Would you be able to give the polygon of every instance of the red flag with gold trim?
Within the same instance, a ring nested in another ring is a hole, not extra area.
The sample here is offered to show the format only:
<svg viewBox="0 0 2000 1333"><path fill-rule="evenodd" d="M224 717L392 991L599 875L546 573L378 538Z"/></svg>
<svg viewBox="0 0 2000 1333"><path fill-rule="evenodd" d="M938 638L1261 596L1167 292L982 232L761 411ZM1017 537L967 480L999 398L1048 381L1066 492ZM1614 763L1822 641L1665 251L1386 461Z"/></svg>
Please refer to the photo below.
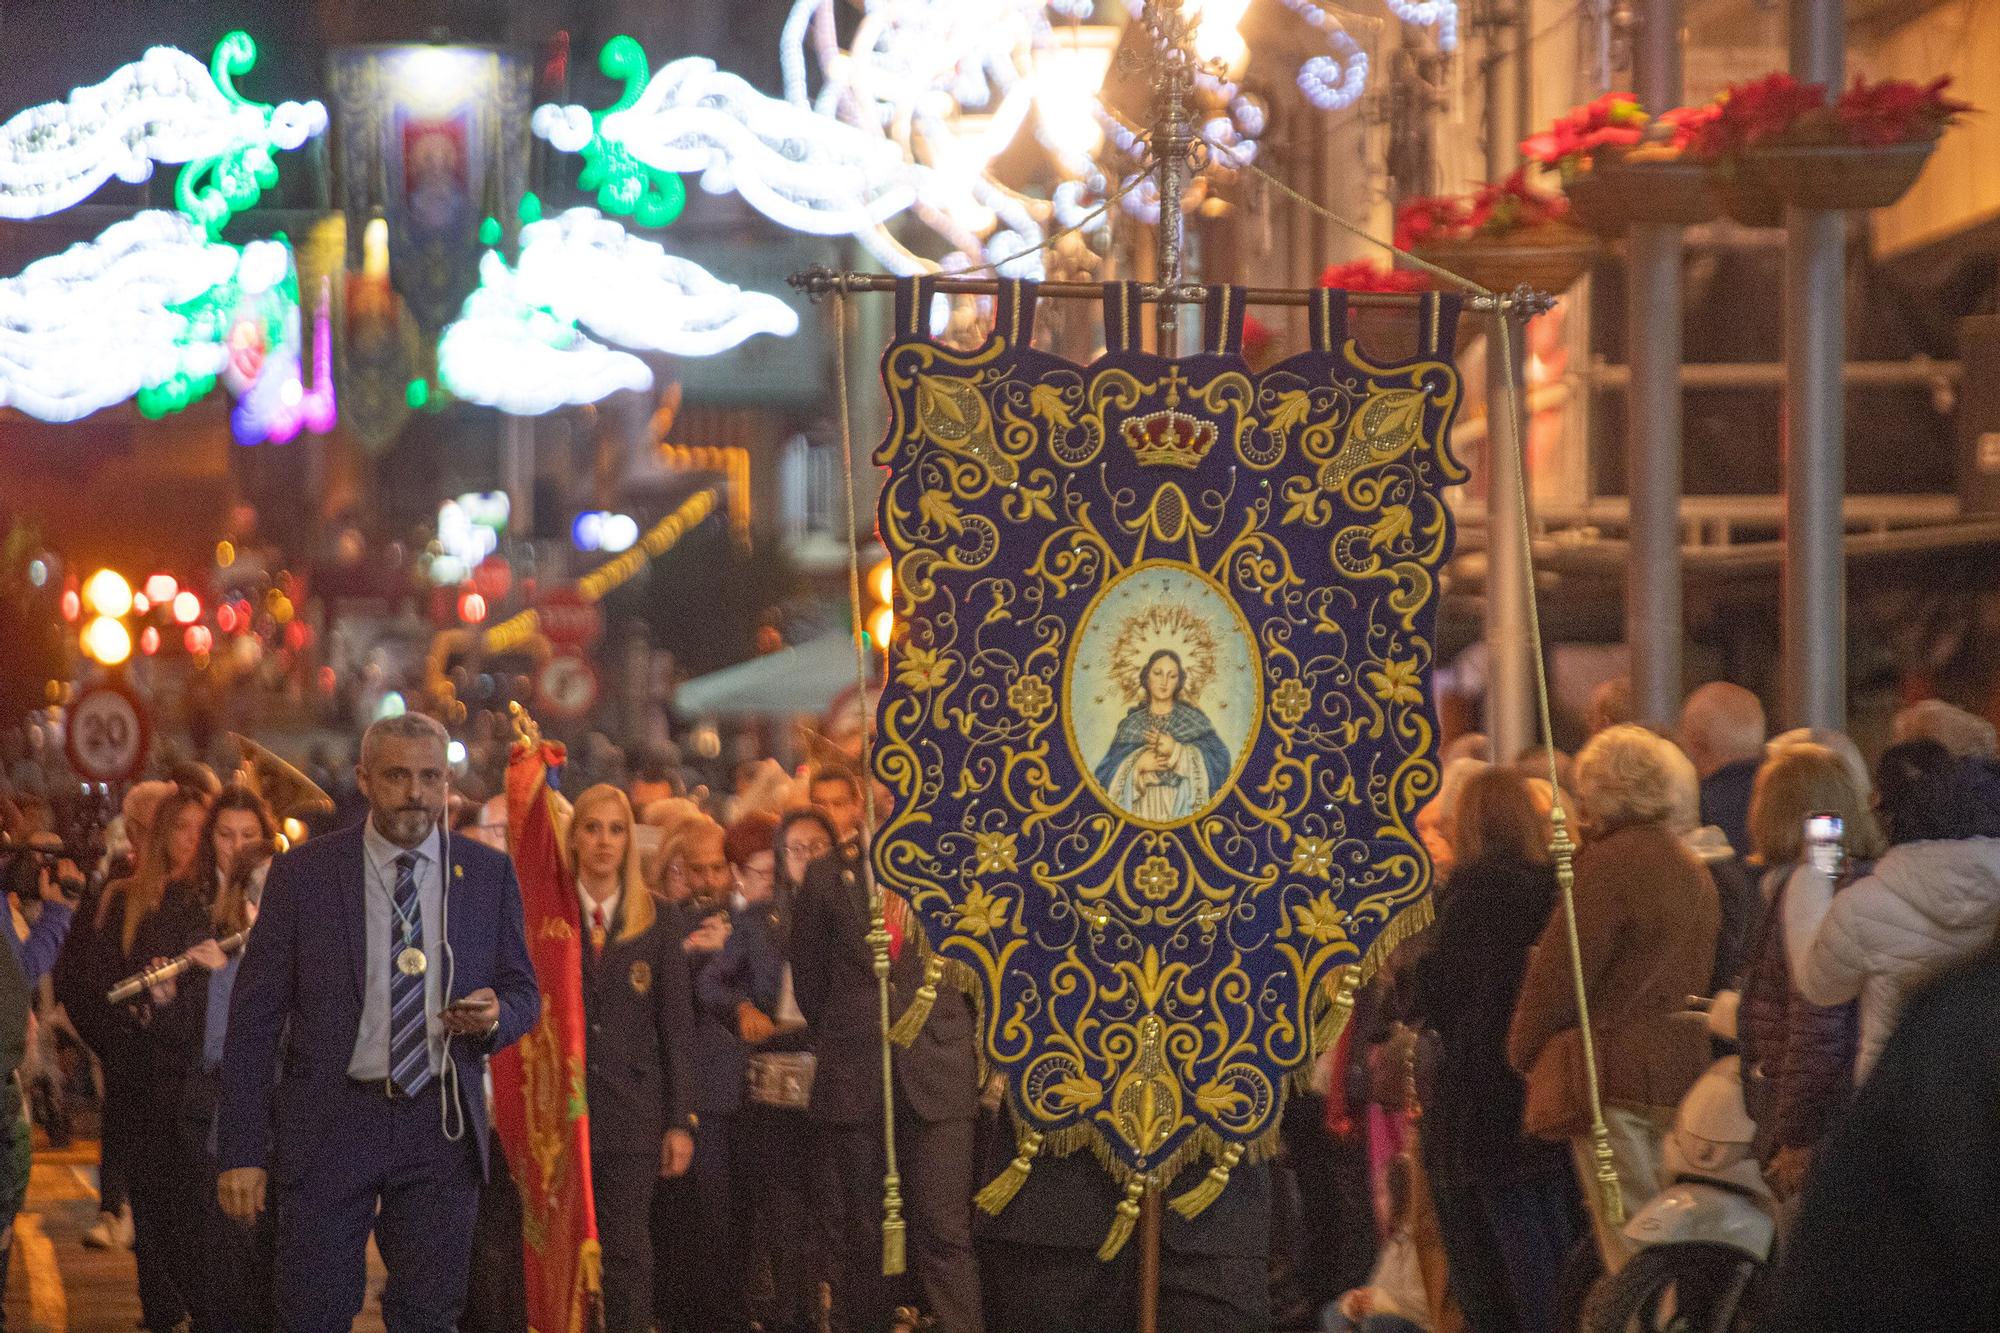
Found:
<svg viewBox="0 0 2000 1333"><path fill-rule="evenodd" d="M561 853L554 794L548 782L549 770L563 761L563 747L542 741L531 733L513 744L506 778L509 846L521 886L527 942L542 994L541 1020L532 1033L491 1060L495 1125L522 1201L527 1322L531 1333L583 1333L602 1283L589 1165L589 1134L585 1090L586 1030L581 978L579 905L573 877Z"/></svg>

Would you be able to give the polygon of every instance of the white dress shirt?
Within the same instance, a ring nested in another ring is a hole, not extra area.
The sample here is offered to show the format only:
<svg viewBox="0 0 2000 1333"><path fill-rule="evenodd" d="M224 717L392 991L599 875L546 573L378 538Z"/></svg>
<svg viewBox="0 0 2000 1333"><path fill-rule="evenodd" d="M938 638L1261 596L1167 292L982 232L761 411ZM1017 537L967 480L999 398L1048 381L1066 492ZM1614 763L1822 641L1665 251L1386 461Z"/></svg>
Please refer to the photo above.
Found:
<svg viewBox="0 0 2000 1333"><path fill-rule="evenodd" d="M415 872L422 932L422 945L428 964L424 979L430 1073L439 1074L445 1030L440 1015L443 1005L444 967L440 836L435 827L417 848L403 849L379 833L370 816L364 830L364 890L366 946L362 1016L348 1070L349 1077L369 1081L387 1078L389 1057L390 981L400 943L392 944L392 936L401 937L393 901L398 872L396 860L408 850L418 857Z"/></svg>
<svg viewBox="0 0 2000 1333"><path fill-rule="evenodd" d="M601 906L579 882L577 891L581 909L581 920L586 948L588 947L593 921L593 913ZM607 943L610 939L622 895L622 891L613 893L602 901L601 907Z"/></svg>

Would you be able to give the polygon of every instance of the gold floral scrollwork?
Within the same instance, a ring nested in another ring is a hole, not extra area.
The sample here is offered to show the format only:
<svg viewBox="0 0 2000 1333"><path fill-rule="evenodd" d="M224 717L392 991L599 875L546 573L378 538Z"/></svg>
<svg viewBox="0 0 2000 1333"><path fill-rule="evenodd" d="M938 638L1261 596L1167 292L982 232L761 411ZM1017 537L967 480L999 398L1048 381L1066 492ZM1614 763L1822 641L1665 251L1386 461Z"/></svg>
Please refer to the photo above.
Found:
<svg viewBox="0 0 2000 1333"><path fill-rule="evenodd" d="M919 374L916 378L916 400L918 419L927 438L949 451L968 457L986 468L996 482L1007 485L1018 478L1018 465L1003 453L997 439L990 409L977 386L961 378Z"/></svg>
<svg viewBox="0 0 2000 1333"><path fill-rule="evenodd" d="M1288 678L1280 683L1271 696L1271 710L1287 726L1296 725L1305 715L1311 705L1311 695L1304 683L1296 678Z"/></svg>
<svg viewBox="0 0 2000 1333"><path fill-rule="evenodd" d="M1419 673L1419 664L1413 660L1394 660L1383 663L1380 669L1365 674L1376 699L1392 705L1420 705L1424 699Z"/></svg>
<svg viewBox="0 0 2000 1333"><path fill-rule="evenodd" d="M1360 412L1352 418L1340 452L1322 467L1317 481L1327 491L1340 491L1363 468L1390 462L1419 443L1427 397L1422 389L1381 389L1369 397Z"/></svg>
<svg viewBox="0 0 2000 1333"><path fill-rule="evenodd" d="M916 691L928 691L943 686L949 674L949 663L934 650L912 645L904 648L897 674L898 681Z"/></svg>
<svg viewBox="0 0 2000 1333"><path fill-rule="evenodd" d="M1137 867L1133 877L1133 888L1142 897L1155 902L1164 901L1172 896L1179 886L1180 876L1178 870L1163 857L1155 855L1148 858Z"/></svg>
<svg viewBox="0 0 2000 1333"><path fill-rule="evenodd" d="M1046 681L1040 675L1025 675L1014 681L1008 689L1008 703L1023 719L1032 722L1037 721L1047 713L1053 702L1053 693Z"/></svg>
<svg viewBox="0 0 2000 1333"><path fill-rule="evenodd" d="M999 931L1006 924L1007 908L1005 901L977 884L968 890L964 899L957 905L956 912L960 927L975 936L984 937Z"/></svg>
<svg viewBox="0 0 2000 1333"><path fill-rule="evenodd" d="M1330 878L1332 869L1333 843L1329 839L1308 836L1299 838L1294 845L1290 866L1292 873L1322 880Z"/></svg>
<svg viewBox="0 0 2000 1333"><path fill-rule="evenodd" d="M1306 904L1293 904L1292 911L1295 925L1299 932L1318 944L1324 945L1346 940L1347 936L1344 926L1348 916L1334 903L1331 893L1323 891Z"/></svg>
<svg viewBox="0 0 2000 1333"><path fill-rule="evenodd" d="M1143 1158L1158 1150L1178 1126L1182 1115L1181 1085L1169 1067L1164 1051L1165 1025L1156 1014L1148 1014L1140 1020L1136 1056L1126 1074L1116 1083L1108 1116L1120 1136Z"/></svg>
<svg viewBox="0 0 2000 1333"><path fill-rule="evenodd" d="M982 876L1010 872L1017 870L1017 835L1009 832L989 832L978 834L975 841L976 872Z"/></svg>

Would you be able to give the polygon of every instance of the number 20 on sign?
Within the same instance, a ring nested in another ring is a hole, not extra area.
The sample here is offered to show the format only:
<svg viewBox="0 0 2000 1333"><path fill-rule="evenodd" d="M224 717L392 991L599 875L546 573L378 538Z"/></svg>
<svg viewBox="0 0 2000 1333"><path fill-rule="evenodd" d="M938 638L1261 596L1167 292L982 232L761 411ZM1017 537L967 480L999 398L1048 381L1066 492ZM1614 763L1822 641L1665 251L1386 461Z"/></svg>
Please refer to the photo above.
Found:
<svg viewBox="0 0 2000 1333"><path fill-rule="evenodd" d="M128 688L104 682L85 689L68 710L65 731L65 749L71 765L80 778L94 782L123 782L137 774L145 760L150 738L150 727L144 705Z"/></svg>

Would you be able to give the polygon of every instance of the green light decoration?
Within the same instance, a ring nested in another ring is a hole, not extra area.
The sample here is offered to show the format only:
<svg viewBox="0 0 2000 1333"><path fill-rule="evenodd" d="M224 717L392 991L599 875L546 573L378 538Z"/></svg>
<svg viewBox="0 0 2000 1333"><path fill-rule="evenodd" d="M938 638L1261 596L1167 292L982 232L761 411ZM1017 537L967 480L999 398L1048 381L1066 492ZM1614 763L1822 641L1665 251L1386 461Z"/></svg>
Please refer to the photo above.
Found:
<svg viewBox="0 0 2000 1333"><path fill-rule="evenodd" d="M640 43L628 35L612 37L600 53L599 67L607 77L625 82L624 92L610 108L592 114L593 136L582 152L585 163L578 180L579 189L596 191L597 202L606 214L632 217L641 227L666 227L682 214L687 196L679 175L646 166L621 145L608 141L601 131L605 118L634 106L643 93L649 76L648 60Z"/></svg>
<svg viewBox="0 0 2000 1333"><path fill-rule="evenodd" d="M239 117L245 125L255 124L259 133L238 137L224 152L190 161L179 174L174 188L177 207L214 237L235 214L255 205L264 191L276 185L279 176L272 149L291 149L325 129L327 118L322 104L287 102L275 107L248 99L237 91L234 79L251 71L257 60L257 45L247 33L236 29L220 40L211 58L210 73L218 89L232 107L255 114Z"/></svg>
<svg viewBox="0 0 2000 1333"><path fill-rule="evenodd" d="M156 419L183 410L212 391L220 375L214 368L219 356L233 392L241 396L255 377L255 367L233 364L233 339L240 322L253 321L261 335L261 349L277 349L285 340L287 328L296 326L300 306L295 266L284 260L279 279L267 286L260 280L254 290L245 287L243 253L273 246L290 247L283 231L269 241L238 248L239 262L231 276L188 301L166 307L184 323L175 340L177 366L172 373L158 383L142 387L135 396L136 407L146 419ZM268 249L259 257L267 270L279 265Z"/></svg>
<svg viewBox="0 0 2000 1333"><path fill-rule="evenodd" d="M498 218L489 216L481 222L478 233L479 242L483 247L490 248L498 247L503 238L503 232Z"/></svg>
<svg viewBox="0 0 2000 1333"><path fill-rule="evenodd" d="M426 379L419 377L411 379L406 388L406 405L413 410L422 410L428 405L430 398L430 388Z"/></svg>
<svg viewBox="0 0 2000 1333"><path fill-rule="evenodd" d="M517 216L521 225L526 226L542 220L544 213L543 205L538 196L532 192L525 192L517 206Z"/></svg>

